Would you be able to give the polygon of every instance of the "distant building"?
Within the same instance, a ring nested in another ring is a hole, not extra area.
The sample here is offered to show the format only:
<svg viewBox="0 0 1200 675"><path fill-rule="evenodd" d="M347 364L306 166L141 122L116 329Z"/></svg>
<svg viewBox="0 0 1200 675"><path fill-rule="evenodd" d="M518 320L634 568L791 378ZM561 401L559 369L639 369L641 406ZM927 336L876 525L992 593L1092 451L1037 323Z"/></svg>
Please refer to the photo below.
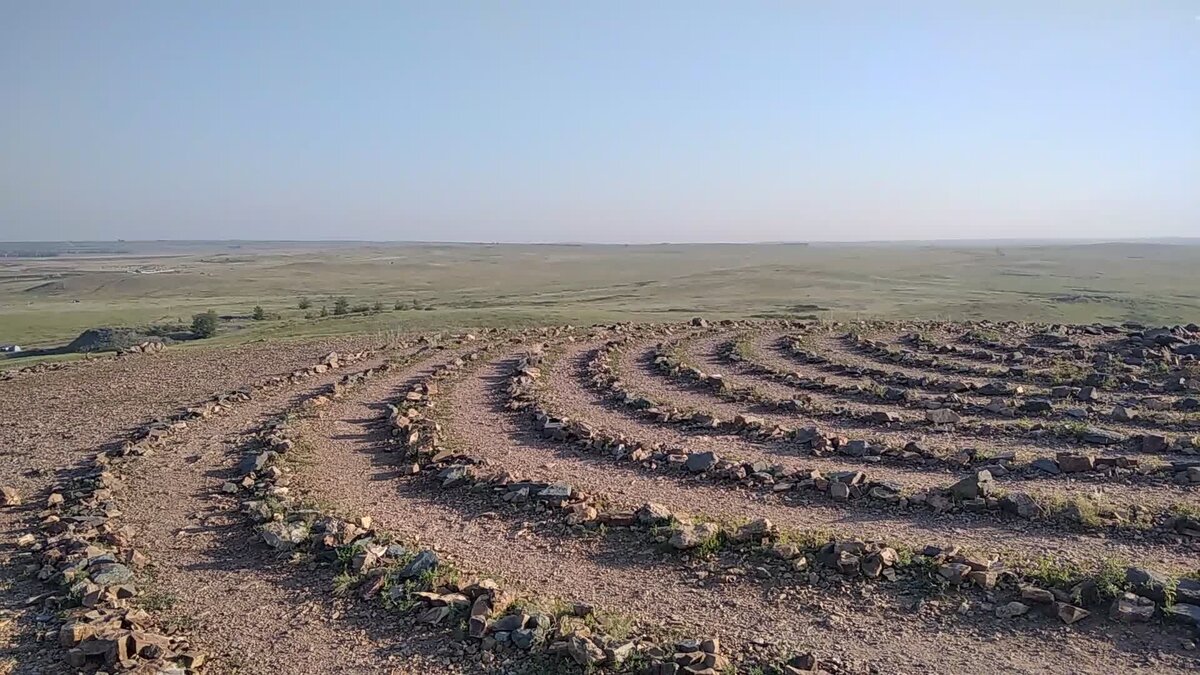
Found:
<svg viewBox="0 0 1200 675"><path fill-rule="evenodd" d="M14 345L0 345L0 352L16 353L22 351L21 346L13 344Z"/></svg>

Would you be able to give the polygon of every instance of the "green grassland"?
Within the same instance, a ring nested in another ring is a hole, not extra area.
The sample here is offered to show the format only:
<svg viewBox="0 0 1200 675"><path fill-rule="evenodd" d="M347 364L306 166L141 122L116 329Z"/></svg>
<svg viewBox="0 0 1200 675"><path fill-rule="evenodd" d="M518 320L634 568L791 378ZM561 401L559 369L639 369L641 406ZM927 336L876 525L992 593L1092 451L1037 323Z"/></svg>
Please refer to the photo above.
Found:
<svg viewBox="0 0 1200 675"><path fill-rule="evenodd" d="M847 244L655 245L651 246L208 242L144 242L91 250L81 246L56 257L0 257L0 342L44 347L64 344L84 329L96 326L188 322L193 313L212 308L223 316L221 341L372 331L433 329L485 325L673 320L699 315L726 318L774 317L1004 319L1074 322L1134 320L1160 324L1200 321L1200 246L1193 243L1037 244ZM305 317L343 296L353 305L381 303L386 311L335 317ZM253 306L262 305L271 318L261 322L249 319ZM299 298L310 297L313 308L298 310Z"/></svg>

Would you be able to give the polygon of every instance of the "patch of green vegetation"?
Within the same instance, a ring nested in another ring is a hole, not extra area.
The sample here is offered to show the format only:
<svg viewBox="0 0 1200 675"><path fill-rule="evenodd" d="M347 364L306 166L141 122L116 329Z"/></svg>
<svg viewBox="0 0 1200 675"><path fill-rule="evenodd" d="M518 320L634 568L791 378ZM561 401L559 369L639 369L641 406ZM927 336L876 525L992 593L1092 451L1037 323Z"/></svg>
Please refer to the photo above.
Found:
<svg viewBox="0 0 1200 675"><path fill-rule="evenodd" d="M1045 587L1067 588L1078 582L1084 575L1082 570L1072 563L1065 563L1047 555L1038 559L1033 566L1023 571L1025 577Z"/></svg>
<svg viewBox="0 0 1200 675"><path fill-rule="evenodd" d="M1110 558L1104 560L1092 578L1096 584L1098 593L1102 600L1111 600L1121 596L1129 588L1125 572L1127 565L1116 560Z"/></svg>
<svg viewBox="0 0 1200 675"><path fill-rule="evenodd" d="M1089 372L1081 365L1075 362L1069 361L1059 361L1052 364L1047 370L1047 375L1054 384L1060 385L1064 385L1073 383L1083 379Z"/></svg>
<svg viewBox="0 0 1200 675"><path fill-rule="evenodd" d="M219 323L219 319L216 313L211 310L193 315L191 325L192 332L199 338L211 338L217 334Z"/></svg>
<svg viewBox="0 0 1200 675"><path fill-rule="evenodd" d="M138 604L147 611L154 613L166 611L174 607L178 601L178 597L167 591L153 587L151 588L143 588L137 599Z"/></svg>
<svg viewBox="0 0 1200 675"><path fill-rule="evenodd" d="M360 577L347 571L344 571L335 576L333 583L333 591L335 595L341 597L349 594L360 581Z"/></svg>

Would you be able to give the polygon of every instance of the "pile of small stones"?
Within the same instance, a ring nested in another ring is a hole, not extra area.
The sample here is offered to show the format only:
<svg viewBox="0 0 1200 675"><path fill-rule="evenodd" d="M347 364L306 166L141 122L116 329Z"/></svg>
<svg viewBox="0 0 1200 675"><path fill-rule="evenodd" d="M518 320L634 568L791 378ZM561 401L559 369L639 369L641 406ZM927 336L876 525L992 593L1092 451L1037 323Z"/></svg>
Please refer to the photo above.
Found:
<svg viewBox="0 0 1200 675"><path fill-rule="evenodd" d="M159 353L165 348L165 344L160 341L143 341L143 342L129 346L118 351L118 355L143 354Z"/></svg>

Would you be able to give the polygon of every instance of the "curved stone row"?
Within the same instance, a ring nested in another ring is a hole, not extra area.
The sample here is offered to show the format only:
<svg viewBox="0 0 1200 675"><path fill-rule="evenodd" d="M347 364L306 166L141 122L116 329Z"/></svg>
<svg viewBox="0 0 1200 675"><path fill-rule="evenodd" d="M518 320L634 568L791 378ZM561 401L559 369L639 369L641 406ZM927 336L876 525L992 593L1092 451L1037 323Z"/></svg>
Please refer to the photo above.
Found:
<svg viewBox="0 0 1200 675"><path fill-rule="evenodd" d="M992 471L1006 471L1004 458L975 469L967 477L940 490L907 492L901 484L870 481L864 471L841 472L825 475L816 469L801 475L762 462L747 464L723 460L712 453L655 452L627 439L618 439L627 459L658 465L673 466L778 493L794 490L811 490L837 501L863 501L906 509L923 507L937 514L949 512L991 512L1013 518L1060 522L1081 530L1104 530L1144 536L1154 531L1166 536L1200 537L1200 521L1192 513L1153 513L1135 504L1127 514L1081 494L1072 500L1044 501L1022 492L1001 493ZM632 341L629 336L606 343L589 365L593 385L605 389L611 399L644 418L657 424L673 424L742 436L750 441L783 443L818 454L835 453L850 457L881 457L886 453L898 461L922 461L931 454L915 442L900 448L823 434L816 428L793 429L765 422L762 418L744 414L725 421L709 413L668 408L627 389L612 365L612 354ZM696 368L699 380L719 391L725 383L706 376ZM573 433L594 433L587 425L575 420Z"/></svg>
<svg viewBox="0 0 1200 675"><path fill-rule="evenodd" d="M875 359L906 366L910 366L952 374L998 379L1010 378L1052 386L1094 387L1098 390L1121 392L1169 393L1178 391L1179 374L1169 370L1163 382L1156 383L1148 379L1140 378L1129 372L1111 372L1114 360L1100 356L1101 361L1085 367L1072 363L1071 372L1061 373L1042 371L1030 371L1020 366L1011 366L1007 368L991 368L941 361L925 342L916 342L925 346L924 351L906 349L887 342L869 338L858 332L857 328L870 329L875 324L861 324L850 328L843 338L850 348ZM833 330L843 326L836 323L819 327Z"/></svg>
<svg viewBox="0 0 1200 675"><path fill-rule="evenodd" d="M594 610L588 605L570 605L571 612L553 614L525 609L542 603L524 599L489 578L464 578L432 549L397 544L373 529L369 516L349 521L309 508L288 492L288 468L278 463L294 446L290 416L284 415L269 422L259 433L260 449L248 455L243 483L251 497L242 508L260 523L255 527L265 542L278 550L301 550L322 561L340 565L347 582L363 601L379 601L390 607L411 606L415 623L433 626L452 625L457 618L467 619L467 637L493 647L507 647L519 652L538 652L570 660L584 667L624 671L631 666L643 673L723 673L729 662L716 640L680 640L666 643L641 635L619 639L598 632L585 620ZM472 464L448 463L460 455L441 453L435 435L410 448L430 475L437 466L436 478L444 489L483 485L491 489L529 493L531 484L505 484L500 478L476 478ZM568 517L594 510L585 494L547 484L536 491L533 498L546 507L558 509ZM405 400L427 404L439 391L428 383L460 371L467 361L477 360L483 349L469 358L436 368L431 375L409 391L422 394ZM816 666L810 654L793 658L796 665ZM410 429L411 425L395 426L393 412L387 416L392 428ZM523 363L524 372L533 367L530 362Z"/></svg>
<svg viewBox="0 0 1200 675"><path fill-rule="evenodd" d="M1164 603L1163 588L1184 589L1184 600L1200 604L1200 582L1191 579L1173 580L1139 567L1122 570L1123 578L1114 580L1114 570L1105 570L1095 576L1075 575L1065 587L1044 587L1028 575L1004 565L1000 560L969 555L955 546L933 545L901 552L885 543L854 540L829 540L805 533L782 533L764 518L733 527L670 512L662 507L649 504L634 512L603 513L589 509L583 513L577 508L571 511L575 522L598 521L607 524L633 526L672 522L672 532L663 541L676 550L710 550L723 546L747 547L757 562L782 564L794 571L818 567L835 570L840 574L870 579L895 580L899 570L933 571L944 583L962 588L973 586L994 595L1007 592L1015 598L997 608L996 618L1005 619L1023 614L1040 605L1068 625L1089 615L1097 605L1107 607L1110 618L1123 622L1147 621L1158 612L1164 617L1195 625L1200 618L1200 608L1187 602ZM620 436L607 434L584 422L556 414L540 398L536 386L540 356L519 363L509 382L510 407L527 415L544 437L622 460L672 463L669 457L639 455L640 445ZM720 461L702 452L706 471L719 471ZM693 454L676 463L693 472L698 468ZM572 494L572 486L558 486L559 494Z"/></svg>
<svg viewBox="0 0 1200 675"><path fill-rule="evenodd" d="M945 395L965 396L974 395L988 397L988 403L969 407L976 415L988 414L1001 417L1032 416L1046 417L1052 415L1057 401L1076 400L1082 405L1089 405L1099 400L1100 395L1095 387L1056 386L1038 393L1026 392L1024 387L1001 381L991 381L981 386L960 380L932 378L917 378L880 369L849 367L831 360L827 354L815 352L802 335L784 340L784 352L800 363L819 366L849 378L867 378L881 385L899 388L916 387L943 391ZM1136 439L1107 430L1086 425L1083 421L1095 415L1121 424L1147 427L1153 430L1163 426L1180 425L1185 429L1200 428L1200 423L1194 420L1172 420L1162 413L1172 405L1159 399L1144 399L1141 404L1149 412L1138 412L1128 404L1115 404L1107 414L1098 414L1086 408L1072 408L1057 416L1065 422L1058 430L1065 439L1093 445L1109 445L1130 442ZM1191 435L1183 435L1169 442L1160 434L1139 434L1151 437L1151 447L1144 451L1152 452L1154 447L1166 442L1171 450L1184 453L1199 452Z"/></svg>
<svg viewBox="0 0 1200 675"><path fill-rule="evenodd" d="M29 533L18 539L18 546L34 554L37 578L66 589L68 597L50 594L40 600L64 611L65 619L57 635L70 667L78 669L99 664L126 669L138 667L190 673L203 665L206 656L192 649L187 638L156 632L154 619L145 611L132 605L138 594L135 571L147 561L136 549L132 528L121 525L113 494L125 474L136 470L136 459L164 449L169 441L190 428L189 421L206 418L253 397L256 392L283 387L366 357L368 352L343 355L330 353L317 364L285 375L269 377L248 387L222 394L186 408L167 419L142 426L117 447L103 451L49 496L37 534Z"/></svg>
<svg viewBox="0 0 1200 675"><path fill-rule="evenodd" d="M1090 332L1121 337L1101 349L1091 350L1058 336L1054 343L1059 352L1026 344L1015 348L988 338L977 331L969 330L957 336L956 341L1003 352L1003 356L975 349L964 349L932 339L920 332L912 334L912 343L934 353L957 355L982 361L1022 361L1025 354L1046 357L1063 364L1061 350L1069 349L1072 362L1090 360L1096 369L1123 370L1127 373L1141 371L1148 374L1155 374L1178 367L1200 356L1200 328L1195 323L1184 326L1153 328L1129 325L1120 328L1112 326L1097 326Z"/></svg>
<svg viewBox="0 0 1200 675"><path fill-rule="evenodd" d="M900 449L889 452L887 448L870 452L870 447L860 448L870 455L941 463L951 467L978 466L982 468L999 467L1001 475L1044 477L1091 473L1101 477L1137 480L1148 483L1170 482L1180 485L1200 485L1200 459L1153 463L1145 463L1137 456L1094 455L1078 452L1059 452L1055 458L1044 457L1028 462L1019 462L1016 457L979 457L968 451L949 457L941 457L922 450L919 443L913 442ZM914 408L924 410L927 423L935 428L946 428L957 424L961 419L959 414L978 414L980 409L965 404L953 393L935 400L910 398L906 389L894 388L870 391L849 385L839 385L779 370L755 360L754 354L744 345L731 341L722 349L725 358L746 368L755 375L801 389L829 393L839 397L865 399L875 402L882 400L898 404L902 401ZM1145 436L1130 440L1138 449L1160 447L1165 443L1156 435L1148 441ZM1023 436L1037 434L1047 430L1034 428L1015 434L1010 431L1004 435ZM846 444L835 444L834 448L843 454L854 455Z"/></svg>

